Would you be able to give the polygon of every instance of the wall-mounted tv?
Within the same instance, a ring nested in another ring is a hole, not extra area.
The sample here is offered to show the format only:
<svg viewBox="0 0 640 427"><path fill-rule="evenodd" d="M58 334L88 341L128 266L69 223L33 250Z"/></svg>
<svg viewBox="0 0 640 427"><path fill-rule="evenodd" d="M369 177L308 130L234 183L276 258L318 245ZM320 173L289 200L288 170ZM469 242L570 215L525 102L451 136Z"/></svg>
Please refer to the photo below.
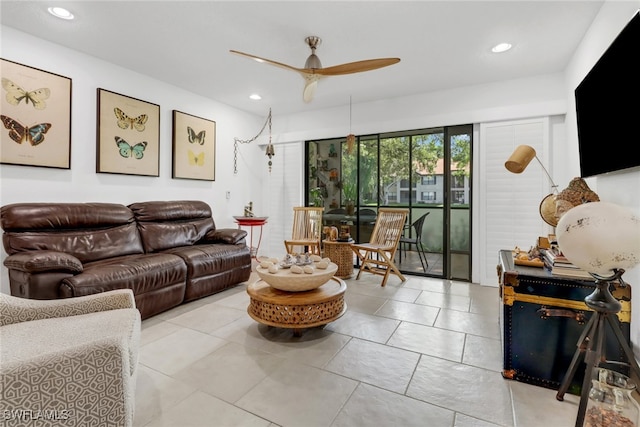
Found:
<svg viewBox="0 0 640 427"><path fill-rule="evenodd" d="M588 177L629 168L640 166L640 157L636 151L640 143L640 70L637 65L640 55L640 11L637 11L575 90L580 167L581 177Z"/></svg>

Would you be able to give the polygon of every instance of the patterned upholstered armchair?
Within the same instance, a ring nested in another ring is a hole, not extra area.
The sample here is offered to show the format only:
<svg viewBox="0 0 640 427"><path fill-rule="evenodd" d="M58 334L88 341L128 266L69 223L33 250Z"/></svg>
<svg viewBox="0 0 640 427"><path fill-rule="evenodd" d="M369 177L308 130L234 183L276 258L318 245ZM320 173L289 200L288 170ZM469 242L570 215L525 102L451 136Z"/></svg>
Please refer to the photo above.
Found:
<svg viewBox="0 0 640 427"><path fill-rule="evenodd" d="M94 425L107 426L132 426L133 420L141 322L131 289L123 289L80 297L56 300L31 300L0 294L0 407L5 425L70 426Z"/></svg>

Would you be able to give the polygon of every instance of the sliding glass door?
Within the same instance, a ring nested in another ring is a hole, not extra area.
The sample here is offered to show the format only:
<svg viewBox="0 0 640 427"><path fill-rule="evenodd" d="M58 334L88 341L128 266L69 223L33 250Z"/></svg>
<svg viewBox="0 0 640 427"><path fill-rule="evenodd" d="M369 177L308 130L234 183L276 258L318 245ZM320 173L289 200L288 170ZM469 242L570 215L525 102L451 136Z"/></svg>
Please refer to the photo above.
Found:
<svg viewBox="0 0 640 427"><path fill-rule="evenodd" d="M307 204L322 204L325 208L325 226L349 225L353 239L359 242L368 242L379 207L402 207L410 209L404 236L412 240L410 244L401 244L396 255L397 266L405 273L470 281L471 269L470 245L471 229L471 185L470 178L472 125L360 136L351 145L344 139L336 139L307 142Z"/></svg>

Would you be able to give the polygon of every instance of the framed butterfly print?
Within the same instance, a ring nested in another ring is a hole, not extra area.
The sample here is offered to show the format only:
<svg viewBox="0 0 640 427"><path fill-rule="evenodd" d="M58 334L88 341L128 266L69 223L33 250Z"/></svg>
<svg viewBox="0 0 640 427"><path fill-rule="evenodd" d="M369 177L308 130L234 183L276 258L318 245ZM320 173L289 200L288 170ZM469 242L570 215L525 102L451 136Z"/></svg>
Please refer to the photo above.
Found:
<svg viewBox="0 0 640 427"><path fill-rule="evenodd" d="M150 176L159 177L160 129L160 109L159 105L137 99L103 89L98 88L97 93L98 114L97 121L97 142L96 173L107 173Z"/></svg>
<svg viewBox="0 0 640 427"><path fill-rule="evenodd" d="M71 94L72 80L66 77L0 58L2 94L0 98L0 117L2 124L0 128L0 163L20 165L70 169L71 141Z"/></svg>
<svg viewBox="0 0 640 427"><path fill-rule="evenodd" d="M215 152L216 122L178 111L173 109L173 140L172 178L178 178L215 181Z"/></svg>

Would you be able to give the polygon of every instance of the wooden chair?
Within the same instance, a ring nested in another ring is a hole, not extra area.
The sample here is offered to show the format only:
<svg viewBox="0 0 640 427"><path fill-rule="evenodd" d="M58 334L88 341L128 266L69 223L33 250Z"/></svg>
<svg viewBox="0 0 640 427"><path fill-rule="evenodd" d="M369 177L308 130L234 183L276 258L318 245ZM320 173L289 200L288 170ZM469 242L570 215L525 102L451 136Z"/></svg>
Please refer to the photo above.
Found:
<svg viewBox="0 0 640 427"><path fill-rule="evenodd" d="M293 207L294 215L292 237L284 241L285 247L288 254L309 252L313 254L321 255L322 216L324 207ZM296 251L295 249L302 246L302 250Z"/></svg>
<svg viewBox="0 0 640 427"><path fill-rule="evenodd" d="M406 280L393 261L408 213L408 209L384 208L379 208L375 225L369 243L355 243L350 246L360 260L361 266L355 280L360 278L361 273L365 271L375 274L384 276L381 286L385 286L390 273L397 275L402 281Z"/></svg>

